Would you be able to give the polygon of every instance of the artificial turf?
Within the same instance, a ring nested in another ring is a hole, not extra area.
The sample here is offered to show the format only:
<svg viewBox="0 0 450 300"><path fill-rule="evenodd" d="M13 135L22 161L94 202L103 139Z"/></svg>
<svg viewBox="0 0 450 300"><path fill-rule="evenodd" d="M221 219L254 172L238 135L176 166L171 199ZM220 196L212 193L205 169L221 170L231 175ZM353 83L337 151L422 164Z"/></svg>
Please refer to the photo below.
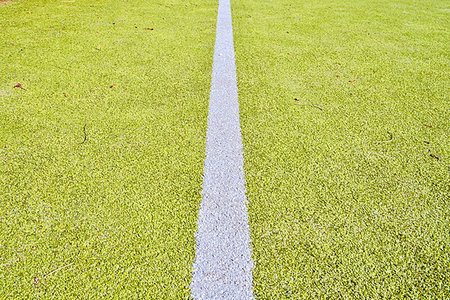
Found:
<svg viewBox="0 0 450 300"><path fill-rule="evenodd" d="M207 0L121 1L56 0L36 1L14 0L0 6L0 299L85 299L90 298L145 299L180 299L189 297L189 287L195 248L194 240L202 179L208 101L217 4Z"/></svg>
<svg viewBox="0 0 450 300"><path fill-rule="evenodd" d="M255 294L259 299L450 299L450 103L449 99L450 27L450 9L447 1L382 0L374 1L234 0L233 11L238 83L252 242L255 265L254 276Z"/></svg>

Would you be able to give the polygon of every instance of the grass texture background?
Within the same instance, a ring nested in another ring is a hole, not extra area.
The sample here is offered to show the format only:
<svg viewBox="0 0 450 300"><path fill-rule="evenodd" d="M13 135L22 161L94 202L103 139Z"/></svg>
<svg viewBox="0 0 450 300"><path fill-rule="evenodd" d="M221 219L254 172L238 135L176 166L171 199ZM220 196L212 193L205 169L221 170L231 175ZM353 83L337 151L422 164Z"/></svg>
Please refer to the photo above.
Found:
<svg viewBox="0 0 450 300"><path fill-rule="evenodd" d="M33 1L17 0L0 6L0 258L0 299L80 299L110 297L121 299L182 299L188 297L195 246L194 242L202 179L207 114L217 3L209 1L84 1ZM13 88L19 82L24 89Z"/></svg>
<svg viewBox="0 0 450 300"><path fill-rule="evenodd" d="M253 250L256 267L254 274L255 291L258 299L446 299L450 297L449 285L450 279L450 129L449 72L450 8L447 1L382 0L322 1L284 0L277 1L233 0L234 31L237 56L238 81Z"/></svg>
<svg viewBox="0 0 450 300"><path fill-rule="evenodd" d="M267 1L241 0L232 2L250 219L255 265L254 280L257 299L359 299L448 298L450 277L450 179L449 18L450 8L445 1L334 1ZM213 1L55 1L16 0L0 7L0 298L52 298L188 299L203 167L207 112L217 3Z"/></svg>

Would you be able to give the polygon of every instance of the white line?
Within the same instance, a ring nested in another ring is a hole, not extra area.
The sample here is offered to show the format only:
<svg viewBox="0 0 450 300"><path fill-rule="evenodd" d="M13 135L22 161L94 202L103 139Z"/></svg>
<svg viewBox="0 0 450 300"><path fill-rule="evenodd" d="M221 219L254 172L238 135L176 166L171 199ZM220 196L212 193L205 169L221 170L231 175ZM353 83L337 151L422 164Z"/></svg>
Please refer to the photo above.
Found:
<svg viewBox="0 0 450 300"><path fill-rule="evenodd" d="M191 294L194 299L253 299L252 282L252 273L253 263L251 257L250 237L245 192L245 183L243 165L243 151L239 118L239 110L231 14L230 0L219 0L219 4L209 109L206 148L206 157L204 169L203 197L199 212L198 229L196 236L196 254L193 270L193 277L191 285Z"/></svg>

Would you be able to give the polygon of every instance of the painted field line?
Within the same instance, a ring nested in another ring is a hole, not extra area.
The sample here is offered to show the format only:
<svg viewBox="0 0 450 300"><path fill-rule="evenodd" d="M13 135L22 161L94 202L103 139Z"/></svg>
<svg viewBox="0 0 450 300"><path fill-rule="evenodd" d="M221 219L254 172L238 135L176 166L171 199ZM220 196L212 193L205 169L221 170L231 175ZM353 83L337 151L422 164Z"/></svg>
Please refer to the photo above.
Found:
<svg viewBox="0 0 450 300"><path fill-rule="evenodd" d="M253 299L252 278L253 263L251 257L250 236L246 203L243 163L243 148L240 127L235 58L234 51L230 0L219 0L219 4L209 107L203 189L196 238L196 254L193 270L193 277L191 285L191 295L195 300L212 299Z"/></svg>

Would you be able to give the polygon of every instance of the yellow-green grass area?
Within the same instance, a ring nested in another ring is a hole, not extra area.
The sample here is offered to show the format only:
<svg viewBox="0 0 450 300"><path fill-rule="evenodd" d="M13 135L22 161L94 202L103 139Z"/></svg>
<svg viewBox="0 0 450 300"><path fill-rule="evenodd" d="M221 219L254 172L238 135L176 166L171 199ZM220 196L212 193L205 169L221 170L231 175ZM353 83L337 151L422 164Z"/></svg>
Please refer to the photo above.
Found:
<svg viewBox="0 0 450 300"><path fill-rule="evenodd" d="M278 1L234 0L233 9L238 78L253 254L256 267L254 273L255 294L260 299L448 299L450 278L450 69L450 7L448 1L379 0L333 1L282 0Z"/></svg>
<svg viewBox="0 0 450 300"><path fill-rule="evenodd" d="M195 247L194 237L201 189L211 68L217 3L205 0L125 1L55 1L15 0L0 7L0 299L98 299L103 297L121 299L179 299L188 298ZM23 88L12 88L19 82Z"/></svg>

